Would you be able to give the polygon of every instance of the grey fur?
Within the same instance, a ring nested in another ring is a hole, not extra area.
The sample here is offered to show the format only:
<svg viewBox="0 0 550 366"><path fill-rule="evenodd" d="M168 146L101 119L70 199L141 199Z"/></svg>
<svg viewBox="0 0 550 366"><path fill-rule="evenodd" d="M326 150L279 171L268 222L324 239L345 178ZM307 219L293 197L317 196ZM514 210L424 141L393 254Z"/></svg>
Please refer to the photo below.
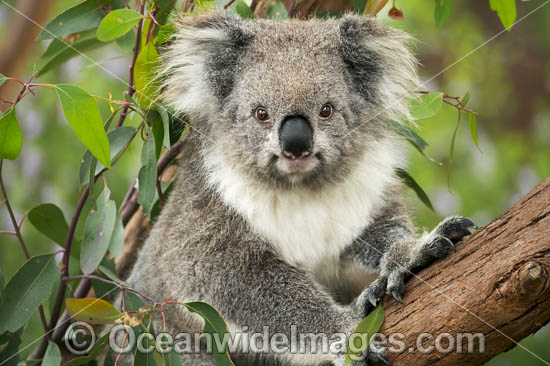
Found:
<svg viewBox="0 0 550 366"><path fill-rule="evenodd" d="M386 121L407 117L406 93L416 85L415 62L406 45L408 37L401 32L381 26L372 19L348 15L341 19L298 21L244 21L228 15L216 14L179 22L180 31L164 59L164 99L194 121L193 131L186 145L177 184L141 252L127 282L158 300L172 298L178 301L206 301L218 309L234 331L247 324L251 332L259 332L268 325L271 333L288 333L292 324L301 332L350 334L363 316L385 292L401 295L407 271L447 254L445 237L460 241L471 222L459 217L446 220L430 234L417 238L399 198L400 183L394 171L402 163L400 143ZM282 120L292 114L307 118L313 130L313 168L287 172L279 146L278 131ZM238 365L270 365L343 364L343 350L338 354L231 354ZM170 332L201 332L203 322L180 306L169 306L167 317ZM209 355L183 357L186 365L213 364ZM256 121L253 110L263 106L272 118L267 124ZM320 120L317 113L326 102L334 106L334 114L327 120ZM384 354L373 352L371 359L384 360ZM365 289L373 275L380 276L370 288Z"/></svg>

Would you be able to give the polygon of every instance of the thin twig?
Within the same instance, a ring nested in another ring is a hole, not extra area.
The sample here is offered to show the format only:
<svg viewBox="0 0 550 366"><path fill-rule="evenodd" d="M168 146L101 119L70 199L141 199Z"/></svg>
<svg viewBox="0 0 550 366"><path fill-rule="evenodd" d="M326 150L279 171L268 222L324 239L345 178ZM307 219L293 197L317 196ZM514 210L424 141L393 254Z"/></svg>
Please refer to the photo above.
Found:
<svg viewBox="0 0 550 366"><path fill-rule="evenodd" d="M0 187L2 194L4 198L4 202L8 211L10 219L14 228L14 233L18 240L27 260L31 259L26 245L21 234L20 227L16 219L13 211L10 204L4 184L2 175L3 163L4 159L0 159ZM43 306L41 304L39 307L39 311L41 322L45 332L48 332L48 327L44 312ZM22 95L21 91L19 95Z"/></svg>
<svg viewBox="0 0 550 366"><path fill-rule="evenodd" d="M144 21L145 18L142 18L138 24L136 39L133 50L133 56L132 61L129 68L129 78L128 85L127 96L130 97L135 93L134 80L134 69L137 58L139 53L141 38L141 34ZM117 122L116 127L120 127L124 122L128 113L129 105L125 105L120 114L119 118ZM141 1L140 13L144 16L145 1Z"/></svg>
<svg viewBox="0 0 550 366"><path fill-rule="evenodd" d="M156 301L142 292L138 290L128 287L116 282L99 276L93 275L87 275L65 276L62 281L69 281L81 279L97 280L114 286L121 290L132 292L140 296L146 300L152 303L153 307L158 307L161 303Z"/></svg>
<svg viewBox="0 0 550 366"><path fill-rule="evenodd" d="M236 1L234 0L230 0L222 7L225 9L226 9L230 6Z"/></svg>

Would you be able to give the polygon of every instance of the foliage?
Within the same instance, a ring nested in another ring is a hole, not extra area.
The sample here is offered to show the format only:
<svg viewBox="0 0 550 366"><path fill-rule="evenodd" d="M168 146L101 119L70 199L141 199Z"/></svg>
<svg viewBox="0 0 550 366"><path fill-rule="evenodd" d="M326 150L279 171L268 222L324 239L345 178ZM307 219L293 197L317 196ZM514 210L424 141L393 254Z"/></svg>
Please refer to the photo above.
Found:
<svg viewBox="0 0 550 366"><path fill-rule="evenodd" d="M173 26L166 23L169 15L176 12L172 1L148 1L144 3L116 0L102 0L99 9L97 0L86 0L62 12L51 21L38 36L38 40L52 40L37 62L38 67L27 82L0 75L0 85L6 82L17 82L22 85L17 95L0 117L0 159L17 160L25 149L32 150L31 142L24 141L25 130L20 127L16 111L28 95L33 95L40 89L48 89L54 92L73 135L55 136L53 144L79 142L84 153L79 168L79 198L68 224L61 208L52 203L36 203L26 216L39 235L61 246L62 262L57 266L55 250L49 247L45 254L30 256L20 231L23 221L18 221L10 207L9 216L15 231L1 234L11 235L19 241L27 260L7 282L0 270L0 359L7 359L15 354L32 323L39 323L37 315L49 314L49 322L42 322L42 334L50 330L65 308L74 319L101 324L121 323L143 330L152 313L164 314L163 306L175 303L167 299L151 299L126 285L116 277L110 264L120 254L123 244L123 229L133 195L120 199L122 189L110 187L109 178L121 159L127 164L130 158L139 168L137 179L139 189L134 199L153 220L171 186L162 185L158 172L161 158L178 148L178 139L182 134L181 126L188 123L171 114L158 100L158 88L154 74L160 63L159 54L174 32ZM47 77L76 56L88 58L92 51L116 46L131 55L128 89L123 100L115 100L105 87L96 92L72 84L34 82L34 78ZM458 159L455 155L461 117L467 114L470 135L476 147L480 149L476 112L468 108L470 92L459 98L442 92L419 90L410 99L410 114L417 120L428 123L436 118L446 121L457 115L455 128L447 148L448 168ZM102 285L106 287L105 298L112 292L121 292L125 298L131 294L137 306L133 306L129 299L120 311L104 299L76 299L73 286L91 280L98 296ZM404 0L397 5L386 0L354 0L354 9L358 14L375 15L390 5L389 16L398 19L408 16ZM194 302L181 305L205 318L205 333L227 333L227 326L215 309L204 303ZM412 159L425 158L430 163L439 161L426 155L428 144L413 124L405 125L390 121L392 127L420 153ZM457 13L458 3L451 0L434 0L431 22L440 29L452 23L449 19ZM515 0L489 0L490 5L508 31L513 26L517 15ZM59 338L49 342L44 338L37 351L46 366L60 363ZM216 0L215 4L248 19L254 18L254 13L246 0L228 1ZM399 175L425 205L432 209L432 203L411 171L400 170ZM380 328L383 320L383 309L379 308L360 323L356 332L372 334ZM272 1L266 16L275 19L285 19L293 16L280 1ZM88 356L77 357L70 364L88 363L104 349L106 338L100 338ZM227 349L218 349L215 354L217 364L232 365ZM194 12L213 7L213 3L205 0L195 4L189 11ZM9 196L4 194L5 204L9 206ZM0 181L4 187L1 164ZM425 182L426 175L419 174Z"/></svg>

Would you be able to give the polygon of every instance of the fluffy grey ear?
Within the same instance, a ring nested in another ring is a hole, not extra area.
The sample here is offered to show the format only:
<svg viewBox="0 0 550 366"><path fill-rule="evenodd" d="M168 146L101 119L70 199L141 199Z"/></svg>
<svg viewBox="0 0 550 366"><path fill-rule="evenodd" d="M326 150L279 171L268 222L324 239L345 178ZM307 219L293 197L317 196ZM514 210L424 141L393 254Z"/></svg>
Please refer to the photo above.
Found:
<svg viewBox="0 0 550 366"><path fill-rule="evenodd" d="M164 54L161 75L163 79L163 89L162 98L172 106L176 112L184 113L193 118L206 119L222 104L232 91L239 59L252 37L243 21L234 16L223 13L212 13L193 18L189 17L181 18L177 25L178 29L173 42Z"/></svg>
<svg viewBox="0 0 550 366"><path fill-rule="evenodd" d="M408 48L412 38L403 32L392 28L382 26L372 18L349 15L342 18L339 25L340 37L340 49L342 57L357 91L367 100L380 108L381 117L394 120L410 119L408 108L408 99L415 96L411 93L418 85L416 67L417 61Z"/></svg>

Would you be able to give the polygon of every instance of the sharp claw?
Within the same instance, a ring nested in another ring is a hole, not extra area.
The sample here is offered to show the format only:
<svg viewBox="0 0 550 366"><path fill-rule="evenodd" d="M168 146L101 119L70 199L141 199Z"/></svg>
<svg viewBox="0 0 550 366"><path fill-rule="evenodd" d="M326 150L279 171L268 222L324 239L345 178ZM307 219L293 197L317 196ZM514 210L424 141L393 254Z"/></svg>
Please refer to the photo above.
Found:
<svg viewBox="0 0 550 366"><path fill-rule="evenodd" d="M464 218L465 224L467 224L467 227L472 227L476 229L478 229L478 227L473 220L472 220L468 218Z"/></svg>
<svg viewBox="0 0 550 366"><path fill-rule="evenodd" d="M384 353L384 354L379 355L379 357L380 361L381 361L386 365L391 365L391 363L388 358L387 354Z"/></svg>
<svg viewBox="0 0 550 366"><path fill-rule="evenodd" d="M443 237L444 240L446 240L453 251L456 251L456 248L452 241L448 238L447 237Z"/></svg>
<svg viewBox="0 0 550 366"><path fill-rule="evenodd" d="M398 289L392 289L391 292L391 294L396 301L402 304L403 304L403 302L401 296L397 290Z"/></svg>
<svg viewBox="0 0 550 366"><path fill-rule="evenodd" d="M374 294L375 293L369 292L368 297L369 302L375 307L377 306L377 302L378 300Z"/></svg>

